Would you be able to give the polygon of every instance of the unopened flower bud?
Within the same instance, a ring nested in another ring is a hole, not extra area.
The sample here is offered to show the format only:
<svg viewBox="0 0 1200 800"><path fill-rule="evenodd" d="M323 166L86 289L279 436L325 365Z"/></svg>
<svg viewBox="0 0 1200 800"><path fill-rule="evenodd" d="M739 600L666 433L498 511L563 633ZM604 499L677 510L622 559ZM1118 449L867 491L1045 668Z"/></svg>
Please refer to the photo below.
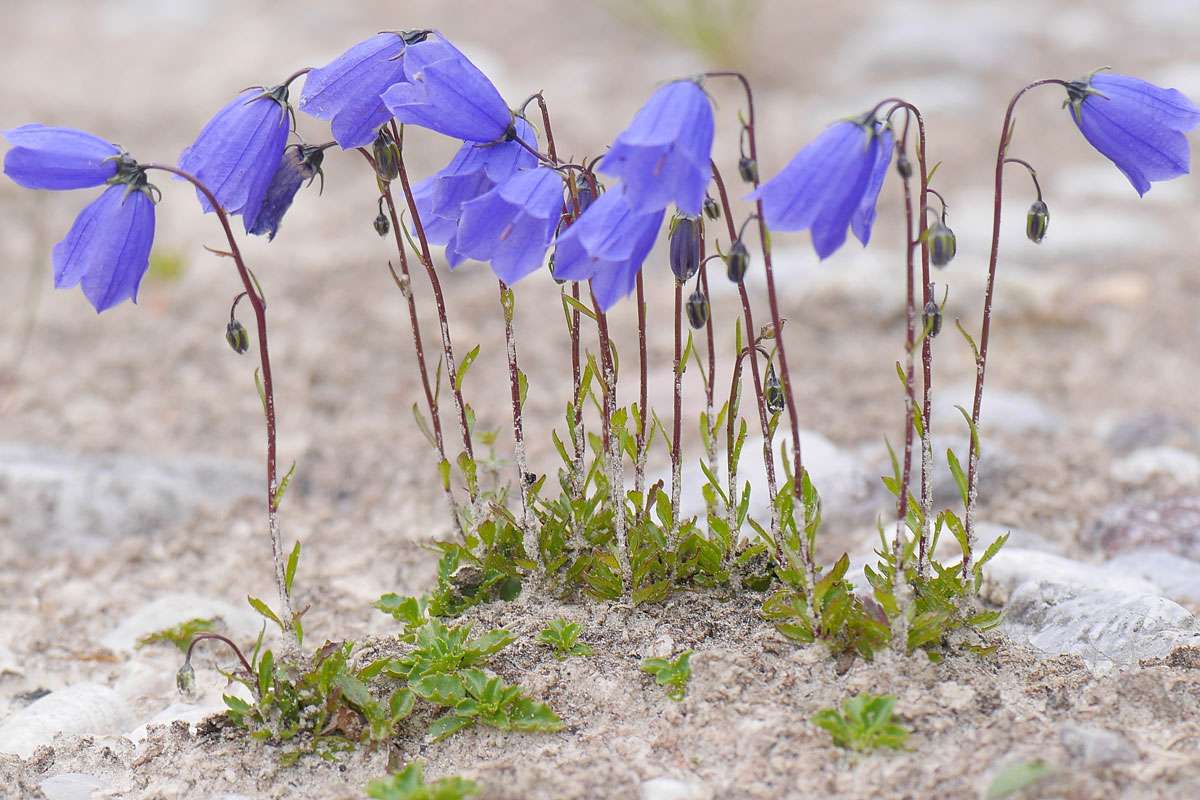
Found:
<svg viewBox="0 0 1200 800"><path fill-rule="evenodd" d="M768 369L764 389L764 399L768 412L772 414L777 414L784 410L785 406L785 399L781 384L776 375L773 365L768 365Z"/></svg>
<svg viewBox="0 0 1200 800"><path fill-rule="evenodd" d="M190 697L194 692L196 679L194 669L188 659L184 664L177 672L176 681L177 689L182 695Z"/></svg>
<svg viewBox="0 0 1200 800"><path fill-rule="evenodd" d="M936 337L940 332L942 325L942 313L941 309L935 301L931 300L925 304L923 311L923 324L927 329L930 338Z"/></svg>
<svg viewBox="0 0 1200 800"><path fill-rule="evenodd" d="M727 274L730 281L737 283L741 283L748 269L750 257L748 250L740 239L734 242L726 258Z"/></svg>
<svg viewBox="0 0 1200 800"><path fill-rule="evenodd" d="M576 179L576 186L579 205L579 213L582 214L596 199L596 195L592 188L592 185L584 174L577 174Z"/></svg>
<svg viewBox="0 0 1200 800"><path fill-rule="evenodd" d="M700 259L699 218L680 216L674 221L670 236L670 267L677 281L684 282L691 278L698 271Z"/></svg>
<svg viewBox="0 0 1200 800"><path fill-rule="evenodd" d="M758 179L758 170L756 161L748 157L744 156L739 159L738 166L738 170L742 180L748 183L757 183Z"/></svg>
<svg viewBox="0 0 1200 800"><path fill-rule="evenodd" d="M710 196L706 195L703 204L703 209L705 216L714 221L719 219L721 215L721 210L719 204Z"/></svg>
<svg viewBox="0 0 1200 800"><path fill-rule="evenodd" d="M249 349L249 338L248 333L244 326L236 319L231 319L227 326L225 337L228 344L237 354L243 354Z"/></svg>
<svg viewBox="0 0 1200 800"><path fill-rule="evenodd" d="M1040 243L1045 237L1049 222L1049 214L1047 205L1039 199L1031 205L1027 215L1026 233L1029 240L1035 243Z"/></svg>
<svg viewBox="0 0 1200 800"><path fill-rule="evenodd" d="M373 225L376 232L380 237L386 236L390 231L390 223L386 215L385 216L381 210L374 220Z"/></svg>
<svg viewBox="0 0 1200 800"><path fill-rule="evenodd" d="M373 155L375 162L376 173L382 181L389 182L397 178L399 174L399 151L393 139L382 127L373 144Z"/></svg>
<svg viewBox="0 0 1200 800"><path fill-rule="evenodd" d="M912 166L906 154L902 153L897 156L896 167L898 173L904 180L912 176Z"/></svg>
<svg viewBox="0 0 1200 800"><path fill-rule="evenodd" d="M705 326L707 322L709 314L709 304L707 296L698 287L689 297L686 303L686 313L690 324L693 329L699 329Z"/></svg>
<svg viewBox="0 0 1200 800"><path fill-rule="evenodd" d="M952 230L941 221L937 221L927 230L927 238L931 260L934 266L940 268L945 267L954 257L956 253L956 239Z"/></svg>

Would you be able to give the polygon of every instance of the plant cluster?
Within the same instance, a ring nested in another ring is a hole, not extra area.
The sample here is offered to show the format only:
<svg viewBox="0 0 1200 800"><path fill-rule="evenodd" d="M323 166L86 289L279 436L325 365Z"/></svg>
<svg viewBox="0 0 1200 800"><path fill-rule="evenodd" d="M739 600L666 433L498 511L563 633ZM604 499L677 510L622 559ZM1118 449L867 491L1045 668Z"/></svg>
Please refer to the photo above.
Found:
<svg viewBox="0 0 1200 800"><path fill-rule="evenodd" d="M857 116L832 122L771 179L760 180L759 127L751 81L740 72L712 71L663 83L597 159L560 158L546 98L539 92L513 107L481 71L438 30L416 29L379 32L321 67L299 69L277 84L244 89L220 108L173 164L140 161L102 137L74 129L33 124L8 131L4 172L22 187L55 190L103 187L51 254L56 287L79 287L99 313L135 299L149 262L160 192L149 177L168 172L193 185L202 211L217 215L237 280L223 334L236 354L258 349L254 378L265 418L265 508L278 594L276 607L252 597L255 610L303 643L303 628L292 594L300 543L286 559L279 511L295 465L280 475L265 288L240 251L231 220L240 216L245 233L273 238L302 187L321 178L331 153L351 153L378 212L372 228L395 243L395 259L386 263L408 315L417 398L411 414L430 445L430 480L443 496L454 538L441 544L436 588L422 599L384 595L376 605L402 622L411 652L355 668L350 643L327 643L309 656L278 660L259 648L230 676L247 687L254 702L230 698L230 717L262 739L296 741L326 756L347 743L386 741L410 715L418 698L442 712L428 732L434 739L479 723L505 730L555 730L561 723L549 709L480 668L512 639L502 630L471 639L469 629L439 622L481 602L511 599L524 588L637 604L658 603L676 591L709 590L762 592L762 614L789 638L868 658L882 647L940 655L961 644L986 653L984 632L999 618L976 602L983 567L1005 540L981 548L975 537L982 408L997 267L1005 166L1027 170L1037 195L1024 220L1028 239L1040 244L1048 232L1049 214L1034 165L1011 155L1016 104L1030 89L1054 85L1084 139L1117 165L1138 192L1188 171L1187 132L1200 123L1200 110L1177 91L1099 70L1076 80L1040 79L1017 91L1005 111L996 158L994 219L981 328L977 337L956 323L976 362L973 407L960 409L970 435L967 453L945 453L959 489L959 507L935 509L931 486L934 341L943 329L947 294L937 297L931 271L953 261L957 242L926 154L925 118L910 100L887 96ZM852 233L865 247L871 239L878 196L893 169L903 197L904 334L896 366L902 389L902 443L883 482L896 500L864 587L847 582L848 558L824 565L815 555L823 517L818 487L804 465L796 391L805 366L789 348L772 253L773 236L807 230L818 259L833 257ZM560 425L548 433L561 463L541 475L527 463L524 408L531 385L519 364L517 283L551 278L560 285L564 363L572 378ZM466 350L454 338L432 246L442 246L449 267L485 261L497 280L497 339ZM480 430L467 392L470 367L498 352L508 365L512 429L511 464L496 454L497 432ZM672 408L665 414L649 407L647 333L651 312L668 305L674 335ZM703 472L704 514L682 515L685 377L704 397L696 449ZM405 126L419 126L462 141L452 161L431 176L411 181L406 164ZM740 89L735 154L713 152L717 115L708 91L725 82ZM752 429L761 436L767 513L760 519L750 512L751 484L738 473ZM674 298L648 297L642 269L665 229ZM639 352L622 358L612 340L613 309L632 295ZM687 655L645 665L674 696L682 696L688 672ZM297 131L296 110L329 124L333 140L309 145ZM717 364L717 320L723 314L735 329L733 362ZM670 481L648 481L646 465L657 440L670 460ZM583 652L567 625L543 634L559 654ZM709 281L727 279L737 287L738 303L716 308ZM418 306L429 303L438 324L432 347L419 322ZM718 163L733 165L747 192L735 199ZM751 297L744 282L751 270L762 271L767 299ZM947 530L959 549L944 559L937 545ZM253 315L253 334L237 316L243 299ZM887 709L873 701L859 710L882 720Z"/></svg>
<svg viewBox="0 0 1200 800"><path fill-rule="evenodd" d="M837 746L858 751L868 751L880 748L903 749L910 732L892 720L896 698L888 695L879 696L863 693L850 698L844 702L841 710L826 708L819 711L812 719L813 723L828 732Z"/></svg>

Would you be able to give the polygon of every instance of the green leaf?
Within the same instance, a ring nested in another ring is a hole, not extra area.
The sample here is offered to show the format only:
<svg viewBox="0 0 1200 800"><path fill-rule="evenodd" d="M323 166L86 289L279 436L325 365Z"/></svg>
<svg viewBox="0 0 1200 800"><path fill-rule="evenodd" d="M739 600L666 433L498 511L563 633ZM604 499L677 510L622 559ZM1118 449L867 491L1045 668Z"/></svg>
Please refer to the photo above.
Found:
<svg viewBox="0 0 1200 800"><path fill-rule="evenodd" d="M267 412L267 403L265 390L261 375L261 370L257 367L254 373L256 388L263 410L265 416Z"/></svg>
<svg viewBox="0 0 1200 800"><path fill-rule="evenodd" d="M475 723L475 718L467 716L459 716L452 712L433 721L427 732L427 736L431 743L440 741L461 730Z"/></svg>
<svg viewBox="0 0 1200 800"><path fill-rule="evenodd" d="M523 408L524 406L528 391L529 385L526 374L522 371L518 370L519 405Z"/></svg>
<svg viewBox="0 0 1200 800"><path fill-rule="evenodd" d="M277 615L270 608L265 602L252 596L247 596L247 599L252 608L262 616L278 625L283 630L285 626Z"/></svg>
<svg viewBox="0 0 1200 800"><path fill-rule="evenodd" d="M1054 772L1053 768L1041 759L1036 759L1026 762L1021 762L1007 767L998 773L987 789L986 796L987 800L1003 800L1039 782Z"/></svg>
<svg viewBox="0 0 1200 800"><path fill-rule="evenodd" d="M412 406L413 415L419 429L431 446L436 450L437 444L434 434L430 427L428 422L415 401Z"/></svg>
<svg viewBox="0 0 1200 800"><path fill-rule="evenodd" d="M947 461L951 472L958 488L964 508L968 505L968 484L967 477L958 458L951 448L947 448Z"/></svg>
<svg viewBox="0 0 1200 800"><path fill-rule="evenodd" d="M565 306L569 306L573 310L590 319L596 321L597 317L594 311L582 302L569 295L563 294L562 298Z"/></svg>
<svg viewBox="0 0 1200 800"><path fill-rule="evenodd" d="M137 649L159 642L169 642L181 651L186 653L195 635L199 633L213 630L215 618L194 618L183 622L177 625L141 636L137 641L136 645Z"/></svg>
<svg viewBox="0 0 1200 800"><path fill-rule="evenodd" d="M365 683L347 673L341 673L336 676L334 684L341 691L344 698L359 711L367 715L367 710L376 704Z"/></svg>
<svg viewBox="0 0 1200 800"><path fill-rule="evenodd" d="M272 687L274 682L274 670L273 655L270 650L266 650L262 655L258 665L257 683L259 692L260 699L266 696Z"/></svg>
<svg viewBox="0 0 1200 800"><path fill-rule="evenodd" d="M425 700L441 706L454 706L464 698L466 691L461 680L454 675L440 674L431 674L423 676L409 685L413 693Z"/></svg>
<svg viewBox="0 0 1200 800"><path fill-rule="evenodd" d="M462 361L458 366L455 376L454 385L456 391L461 391L464 380L468 371L480 353L480 346L476 344L464 357Z"/></svg>
<svg viewBox="0 0 1200 800"><path fill-rule="evenodd" d="M288 471L283 478L278 484L273 495L272 504L272 509L278 509L294 474L296 466L295 462L293 461Z"/></svg>
<svg viewBox="0 0 1200 800"><path fill-rule="evenodd" d="M285 570L285 590L290 597L301 551L301 542L297 540L288 558Z"/></svg>

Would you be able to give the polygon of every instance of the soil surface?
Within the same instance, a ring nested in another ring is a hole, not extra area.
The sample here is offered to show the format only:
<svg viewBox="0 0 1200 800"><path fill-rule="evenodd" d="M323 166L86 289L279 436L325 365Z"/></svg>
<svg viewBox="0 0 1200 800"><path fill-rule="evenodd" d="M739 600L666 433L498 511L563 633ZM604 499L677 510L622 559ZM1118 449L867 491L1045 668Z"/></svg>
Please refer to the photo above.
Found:
<svg viewBox="0 0 1200 800"><path fill-rule="evenodd" d="M0 129L35 121L81 127L118 142L141 160L173 162L214 110L245 85L274 82L381 29L439 27L484 69L512 103L542 89L551 104L559 153L580 159L600 152L662 79L717 68L742 68L755 83L763 175L774 173L828 122L898 94L922 106L960 251L938 282L951 285L947 318L977 332L991 222L995 147L1005 102L1024 83L1046 76L1075 78L1103 64L1200 97L1200 67L1191 38L1200 20L1190 3L853 3L514 2L478 8L438 2L323 4L63 0L52 5L4 3ZM551 705L567 724L557 735L505 735L479 729L430 746L414 731L395 743L399 757L425 759L430 777L456 773L478 780L486 798L636 798L653 778L677 778L691 793L645 797L979 797L1001 767L1039 757L1056 768L1028 797L1200 797L1200 672L1188 652L1099 675L1074 656L1045 657L1012 642L987 660L958 655L939 664L887 655L848 665L785 641L757 616L758 597L678 596L659 608L562 603L527 592L514 603L474 609L466 618L479 629L504 626L519 637L491 666ZM988 387L1033 399L1034 411L1009 409L984 423L984 441L1007 458L984 491L981 519L1035 532L1078 561L1101 561L1102 548L1086 535L1112 504L1152 501L1187 489L1189 474L1121 471L1129 453L1157 445L1200 454L1200 330L1194 232L1200 189L1194 177L1156 185L1144 199L1080 137L1051 89L1023 99L1012 153L1035 162L1053 221L1040 247L1023 239L1023 215L1034 194L1022 170L1009 171ZM304 542L296 591L311 642L388 638L397 624L369 606L382 592L421 593L433 582L432 542L450 535L431 457L409 410L420 398L405 307L386 270L391 243L372 232L377 190L361 158L330 152L324 190L301 193L274 242L250 241L244 248L269 298L282 464L299 464L283 511L284 539ZM202 250L223 245L215 219L202 217L188 189L162 178L154 267L138 303L96 316L78 291L53 291L48 254L91 193L32 194L0 180L0 442L83 460L121 454L152 464L168 459L214 459L234 474L259 475L263 435L251 356L234 356L223 339L230 301L240 288L229 263ZM257 483L240 499L181 507L177 518L102 530L29 532L18 518L0 519L0 723L46 692L85 682L117 690L128 733L174 704L178 654L166 644L129 651L104 642L120 624L165 594L188 593L241 607L246 594L273 598L270 552ZM900 183L888 177L870 249L853 242L819 265L804 234L775 237L782 304L803 424L878 471L887 464L882 438L900 439L904 412L893 368L903 344L903 224ZM97 798L351 798L387 769L388 753L354 753L335 765L308 759L288 769L219 719L156 726L136 745L124 736L62 736L25 759L0 755L0 797L38 797L43 780L70 772L97 777ZM531 382L525 414L533 470L555 469L550 429L559 424L571 374L555 284L540 273L517 288L520 361ZM457 353L483 346L465 385L482 429L497 429L501 455L509 438L503 331L495 283L482 264L442 272ZM898 718L914 732L907 752L849 755L807 720L819 709L866 690L896 695ZM652 404L670 417L670 276L662 244L647 263ZM932 422L941 435L965 437L954 405L974 375L969 350L949 324L937 342L935 382L950 403ZM687 698L675 704L637 667L642 657L696 650ZM557 662L532 641L547 619L576 619L597 655ZM716 84L719 165L736 182L736 87ZM407 140L412 172L423 177L449 158L455 143L416 131ZM626 398L634 397L634 307L613 313ZM1131 750L1100 761L1080 754L1078 728L1119 731ZM867 519L830 526L821 547L828 554L861 550L874 525ZM716 276L713 299L723 355L730 351L737 296ZM716 33L646 9L688 5L728 20ZM222 655L196 661L205 702L220 701ZM426 345L436 349L436 321L423 277L415 281ZM768 318L760 268L748 280L760 324ZM687 432L701 407L698 378L687 374ZM326 128L301 116L306 141L325 141Z"/></svg>

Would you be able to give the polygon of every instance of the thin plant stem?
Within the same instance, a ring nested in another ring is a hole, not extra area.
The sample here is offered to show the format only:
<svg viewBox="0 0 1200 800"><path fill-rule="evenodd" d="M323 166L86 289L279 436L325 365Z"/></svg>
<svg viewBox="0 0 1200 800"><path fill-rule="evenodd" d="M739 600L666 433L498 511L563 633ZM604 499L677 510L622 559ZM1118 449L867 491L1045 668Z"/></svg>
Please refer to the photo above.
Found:
<svg viewBox="0 0 1200 800"><path fill-rule="evenodd" d="M596 315L603 376L603 415L602 440L610 498L620 574L623 588L628 592L632 593L632 574L627 546L625 518L625 501L623 483L623 458L619 438L613 435L612 419L617 407L617 376L613 359L606 314L602 311L593 294L593 307Z"/></svg>
<svg viewBox="0 0 1200 800"><path fill-rule="evenodd" d="M534 478L528 471L522 416L521 375L518 365L516 340L513 322L515 315L515 294L501 279L498 283L501 309L505 320L505 334L511 393L514 447L514 455L522 508L522 532L526 555L542 564L536 528L533 523L531 499L529 493Z"/></svg>
<svg viewBox="0 0 1200 800"><path fill-rule="evenodd" d="M267 334L266 303L255 279L246 265L232 230L227 213L210 189L193 175L173 166L162 164L146 164L143 168L167 172L187 180L203 194L215 212L226 236L229 247L228 255L234 262L245 293L254 313L258 338L263 404L266 421L266 503L268 515L268 529L271 541L277 587L282 612L279 616L285 630L292 631L295 619L285 577L285 565L278 516L276 446L277 432L273 381Z"/></svg>
<svg viewBox="0 0 1200 800"><path fill-rule="evenodd" d="M432 288L439 320L444 355L451 392L459 422L464 449L468 457L474 458L472 440L465 405L457 379L457 363L455 358L444 297L439 279L434 266L422 220L418 211L411 187L403 155L403 141L396 125L392 120L391 125L398 156L397 160L398 174L421 250L421 258ZM474 492L468 487L473 505L477 498Z"/></svg>
<svg viewBox="0 0 1200 800"><path fill-rule="evenodd" d="M1026 85L1012 97L1006 109L996 157L994 184L993 228L980 336L977 344L976 367L976 381L972 409L971 441L967 483L968 489L965 513L965 528L968 545L962 564L964 580L971 575L974 541L974 522L978 493L978 474L980 421L991 323L991 315L999 250L1002 210L1004 165L1012 129L1013 113L1018 102L1025 93L1034 88L1046 85L1057 85L1067 88L1069 83L1060 79L1043 79Z"/></svg>
<svg viewBox="0 0 1200 800"><path fill-rule="evenodd" d="M761 244L771 317L776 333L776 351L780 369L780 377L788 412L792 443L793 469L793 493L797 505L803 506L803 482L804 472L800 436L799 421L787 355L774 276L770 241L764 215L763 203L760 197L756 202L756 213ZM755 116L753 92L750 82L744 74L734 71L706 73L714 77L726 76L735 78L741 83L745 93L747 104L745 127L749 158L757 165L758 159L755 126ZM803 534L799 538L800 556L808 571L809 585L815 584L816 578L815 560L809 550L807 539ZM753 183L756 190L760 183L757 174Z"/></svg>
<svg viewBox="0 0 1200 800"><path fill-rule="evenodd" d="M646 315L647 311L644 293L642 271L638 270L636 278L636 291L638 330L639 370L639 400L636 438L635 481L635 490L639 495L643 494L645 487L645 470L647 454L647 416L649 412L648 403L648 373L646 331L647 325Z"/></svg>
<svg viewBox="0 0 1200 800"><path fill-rule="evenodd" d="M390 182L377 180L384 202L387 207L397 250L400 272L398 276L389 260L389 271L406 301L418 372L430 417L435 449L441 462L447 462L439 405L430 381L408 261L408 256ZM452 488L444 481L440 481L453 524L461 537L463 533L458 504L454 497ZM375 164L373 157L363 148L358 149L374 170Z"/></svg>
<svg viewBox="0 0 1200 800"><path fill-rule="evenodd" d="M709 434L706 438L706 458L709 465L715 469L716 453L716 440L711 431L715 410L716 362L714 324L715 307L709 289L705 249L705 240L702 235L700 245L700 285L710 307L705 324L705 332L707 349L708 369L705 379L705 407L707 424L709 428Z"/></svg>
<svg viewBox="0 0 1200 800"><path fill-rule="evenodd" d="M256 675L255 671L237 644L224 635L210 632L197 633L192 639L185 654L185 667L190 664L194 650L200 642L209 640L218 641L229 647L237 656L252 685L257 688Z"/></svg>
<svg viewBox="0 0 1200 800"><path fill-rule="evenodd" d="M910 177L901 176L901 182L903 191L905 218L905 278L906 282L905 331L905 364L904 387L905 393L904 446L901 478L897 502L896 532L893 544L894 576L897 592L902 582L904 570L903 555L907 542L905 531L908 518L914 432L914 410L916 403L914 380L915 364L916 310L915 306L914 217ZM906 154L911 114L905 118L903 133L895 146L899 155Z"/></svg>
<svg viewBox="0 0 1200 800"><path fill-rule="evenodd" d="M682 477L681 479L682 455L681 450L682 428L682 357L683 347L682 343L683 307L683 282L676 280L674 284L674 303L673 416L671 450L671 509L674 529L678 530Z"/></svg>

